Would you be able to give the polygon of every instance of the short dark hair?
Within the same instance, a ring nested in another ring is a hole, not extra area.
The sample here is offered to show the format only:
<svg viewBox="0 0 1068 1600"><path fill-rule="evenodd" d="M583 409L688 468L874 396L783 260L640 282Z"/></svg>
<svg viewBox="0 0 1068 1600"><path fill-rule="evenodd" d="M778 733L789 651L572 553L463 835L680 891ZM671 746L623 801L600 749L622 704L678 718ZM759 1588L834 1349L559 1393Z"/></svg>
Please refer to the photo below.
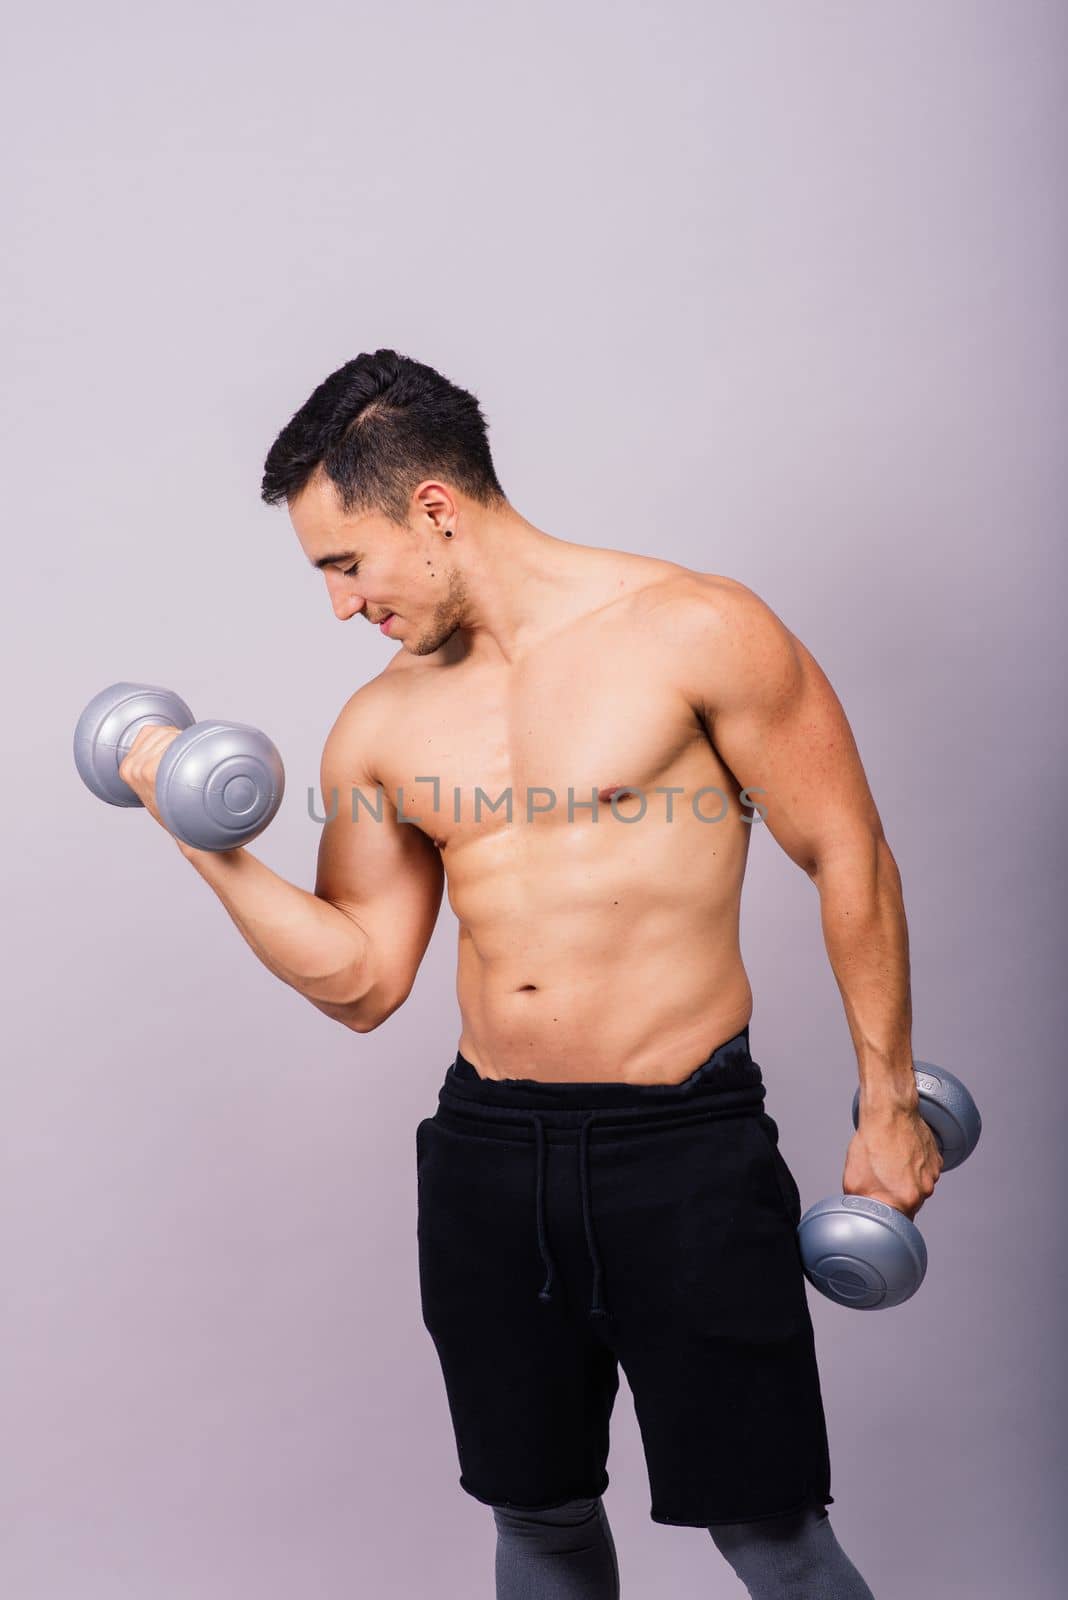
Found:
<svg viewBox="0 0 1068 1600"><path fill-rule="evenodd" d="M487 425L475 396L456 386L431 367L385 348L351 359L325 379L281 431L265 459L261 498L272 506L299 494L320 464L337 488L346 513L379 511L396 524L406 525L412 491L427 477L440 477L483 505L498 504L506 499L494 469L487 437Z"/></svg>

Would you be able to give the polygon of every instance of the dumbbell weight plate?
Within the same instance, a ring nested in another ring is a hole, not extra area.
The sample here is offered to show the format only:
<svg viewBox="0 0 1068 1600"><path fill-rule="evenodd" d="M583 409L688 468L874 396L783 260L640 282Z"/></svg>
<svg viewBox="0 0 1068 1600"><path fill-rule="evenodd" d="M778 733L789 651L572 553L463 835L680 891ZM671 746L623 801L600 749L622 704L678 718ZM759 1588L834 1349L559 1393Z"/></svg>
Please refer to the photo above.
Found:
<svg viewBox="0 0 1068 1600"><path fill-rule="evenodd" d="M805 1277L823 1294L838 1303L854 1309L886 1309L902 1303L918 1290L927 1270L927 1249L920 1231L910 1219L893 1208L871 1198L857 1195L830 1196L811 1207L802 1218L798 1232Z"/></svg>
<svg viewBox="0 0 1068 1600"><path fill-rule="evenodd" d="M164 752L157 771L156 796L161 815L169 830L192 847L208 850L228 850L252 840L272 821L284 795L284 770L280 755L270 739L258 729L246 724L214 721L187 728Z"/></svg>
<svg viewBox="0 0 1068 1600"><path fill-rule="evenodd" d="M118 769L142 727L150 725L190 728L195 719L188 705L172 691L165 688L120 681L100 691L86 706L76 725L73 743L75 763L80 776L94 795L112 805L139 808L142 803L135 793L120 777Z"/></svg>

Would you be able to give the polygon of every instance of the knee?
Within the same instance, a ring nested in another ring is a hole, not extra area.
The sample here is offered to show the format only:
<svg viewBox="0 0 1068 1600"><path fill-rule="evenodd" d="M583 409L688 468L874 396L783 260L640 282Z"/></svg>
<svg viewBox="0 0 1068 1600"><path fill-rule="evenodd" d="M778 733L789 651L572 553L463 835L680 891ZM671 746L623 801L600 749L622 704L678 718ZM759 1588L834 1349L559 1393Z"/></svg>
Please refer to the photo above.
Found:
<svg viewBox="0 0 1068 1600"><path fill-rule="evenodd" d="M493 1505L492 1510L498 1533L505 1537L524 1541L550 1553L560 1553L583 1547L588 1540L591 1529L599 1525L601 1517L601 1499L596 1497L573 1499L548 1509L531 1509L507 1505Z"/></svg>
<svg viewBox="0 0 1068 1600"><path fill-rule="evenodd" d="M721 1551L742 1551L754 1545L782 1549L801 1543L815 1534L826 1524L829 1528L829 1518L825 1507L813 1505L798 1512L750 1521L715 1524L711 1524L708 1531Z"/></svg>
<svg viewBox="0 0 1068 1600"><path fill-rule="evenodd" d="M716 1545L755 1600L784 1600L788 1597L806 1597L818 1592L836 1596L834 1600L872 1600L871 1591L838 1543L824 1505L814 1505L797 1514L748 1522L710 1525L709 1531Z"/></svg>

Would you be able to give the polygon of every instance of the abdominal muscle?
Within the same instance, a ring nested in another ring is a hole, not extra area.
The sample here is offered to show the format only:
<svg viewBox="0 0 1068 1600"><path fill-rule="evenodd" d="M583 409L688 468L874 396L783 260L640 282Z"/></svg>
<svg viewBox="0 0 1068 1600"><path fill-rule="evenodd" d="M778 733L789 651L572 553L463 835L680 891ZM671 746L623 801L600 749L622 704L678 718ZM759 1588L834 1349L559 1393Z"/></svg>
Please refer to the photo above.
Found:
<svg viewBox="0 0 1068 1600"><path fill-rule="evenodd" d="M750 1022L753 998L739 949L738 921L749 829L736 812L715 828L688 820L669 828L604 822L581 838L571 831L564 850L558 830L548 824L525 829L524 836L466 841L448 864L450 902L460 921L457 990L463 1025L458 1049L485 1078L527 1078L565 1082L677 1083Z"/></svg>

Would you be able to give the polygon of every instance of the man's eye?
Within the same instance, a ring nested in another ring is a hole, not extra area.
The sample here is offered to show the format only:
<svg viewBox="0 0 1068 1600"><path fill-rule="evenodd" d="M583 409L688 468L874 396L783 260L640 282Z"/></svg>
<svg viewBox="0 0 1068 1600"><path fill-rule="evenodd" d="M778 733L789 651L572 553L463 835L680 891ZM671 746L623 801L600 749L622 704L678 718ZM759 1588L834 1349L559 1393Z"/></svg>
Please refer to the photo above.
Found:
<svg viewBox="0 0 1068 1600"><path fill-rule="evenodd" d="M360 564L358 561L346 569L341 569L342 575L346 575L346 576L355 574Z"/></svg>

